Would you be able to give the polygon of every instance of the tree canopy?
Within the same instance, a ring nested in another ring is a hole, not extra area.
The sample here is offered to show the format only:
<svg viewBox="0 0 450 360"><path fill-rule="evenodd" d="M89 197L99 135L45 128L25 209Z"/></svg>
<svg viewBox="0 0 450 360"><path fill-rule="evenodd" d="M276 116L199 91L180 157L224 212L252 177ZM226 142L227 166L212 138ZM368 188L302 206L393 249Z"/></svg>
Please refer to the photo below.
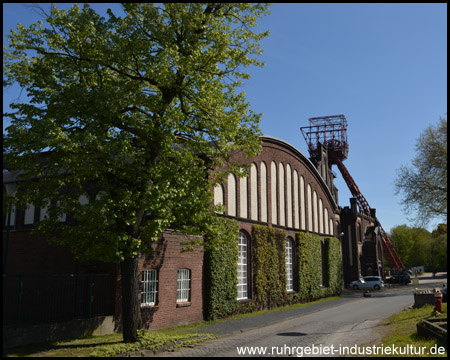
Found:
<svg viewBox="0 0 450 360"><path fill-rule="evenodd" d="M416 155L412 161L412 166L404 165L397 170L397 176L394 183L396 194L403 193L402 203L406 212L409 214L415 213L415 219L421 224L426 224L431 218L438 218L447 220L447 119L441 117L439 121L436 125L431 125L425 129L418 139L416 145Z"/></svg>
<svg viewBox="0 0 450 360"><path fill-rule="evenodd" d="M48 206L49 219L38 224L38 230L58 235L55 239L59 244L69 244L78 258L120 262L136 257L137 253L169 227L204 226L210 222L213 185L224 178L220 171L211 176L211 169L226 168L237 173L243 165L230 162L230 154L236 150L251 158L261 150L259 126L260 115L252 111L239 87L249 76L245 71L245 67L265 65L258 58L262 53L259 42L268 35L268 31L255 33L256 19L268 14L268 5L240 3L123 3L124 16L117 16L110 9L106 20L85 3L81 9L77 4L67 11L53 7L45 19L27 28L19 24L16 30L7 35L9 46L3 48L4 87L16 82L27 92L30 102L10 104L13 111L3 115L12 121L4 137L3 159L10 172L18 172L19 190L14 201L19 207L31 202L39 207ZM57 220L63 213L70 214L75 226ZM81 204L79 200L82 196L89 199Z"/></svg>
<svg viewBox="0 0 450 360"><path fill-rule="evenodd" d="M118 17L108 10L109 19L102 18L86 3L81 10L77 4L68 11L59 10L55 5L46 19L48 26L44 27L41 21L27 29L21 25L8 35L9 47L4 52L4 84L17 83L26 90L31 99L30 103L15 103L10 106L16 111L3 115L12 120L4 140L4 159L11 171L22 170L22 184L24 191L17 194L16 203L25 199L38 205L51 198L50 221L42 225L42 229L57 226L55 214L72 213L86 229L70 228L69 232L89 231L94 238L102 237L94 242L97 250L89 244L79 244L74 248L79 256L101 256L108 260L120 260L127 254L139 248L139 235L146 233L147 239L155 239L169 224L193 222L196 215L204 217L205 204L210 201L204 190L214 184L205 182L205 170L220 166L229 161L231 152L238 150L251 157L259 151L259 116L251 110L244 94L237 91L243 79L250 78L241 67L264 64L250 55L261 55L258 41L269 33L258 34L252 31L256 18L267 13L267 5L179 3L162 5L124 3L123 8L126 16ZM102 196L85 192L88 183L97 183ZM87 206L79 206L78 199L83 193L91 200ZM52 154L44 157L39 156L45 149ZM109 214L99 223L98 214ZM144 222L144 213L152 215ZM111 251L103 252L105 243Z"/></svg>
<svg viewBox="0 0 450 360"><path fill-rule="evenodd" d="M431 233L424 228L416 227L410 227L406 225L402 225L392 228L389 237L405 266L409 268L416 266L425 266L428 271L446 271L447 267L447 228L445 224L441 224Z"/></svg>

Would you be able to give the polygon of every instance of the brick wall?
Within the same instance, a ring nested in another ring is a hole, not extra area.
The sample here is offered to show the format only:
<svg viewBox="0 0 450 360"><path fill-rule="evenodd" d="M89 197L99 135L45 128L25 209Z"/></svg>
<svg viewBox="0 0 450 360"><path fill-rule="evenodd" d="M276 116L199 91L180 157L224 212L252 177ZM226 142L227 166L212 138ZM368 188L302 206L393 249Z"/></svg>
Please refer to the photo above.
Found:
<svg viewBox="0 0 450 360"><path fill-rule="evenodd" d="M182 252L183 247L183 243L194 239L194 237L180 234L176 234L167 230L159 241L152 245L153 254L143 254L140 259L139 264L139 269L156 269L158 272L158 286L157 301L155 306L146 306L141 308L142 315L145 328L160 328L174 325L190 323L203 320L203 288L202 284L203 274L203 254L201 247L196 247L195 251ZM178 270L184 268L190 270L190 301L183 303L177 303L177 274Z"/></svg>

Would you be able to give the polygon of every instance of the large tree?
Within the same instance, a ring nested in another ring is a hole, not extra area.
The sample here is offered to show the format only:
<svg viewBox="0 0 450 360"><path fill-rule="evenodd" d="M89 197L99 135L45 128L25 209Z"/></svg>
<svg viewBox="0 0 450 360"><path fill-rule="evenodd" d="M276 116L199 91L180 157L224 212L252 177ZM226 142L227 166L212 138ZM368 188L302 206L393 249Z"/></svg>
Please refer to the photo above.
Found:
<svg viewBox="0 0 450 360"><path fill-rule="evenodd" d="M415 213L417 221L421 224L426 224L430 219L434 218L447 219L447 119L441 117L439 121L436 125L431 125L425 129L418 139L416 145L416 155L412 161L412 166L404 165L398 169L396 178L394 183L396 194L403 193L402 203L406 212L410 214Z"/></svg>
<svg viewBox="0 0 450 360"><path fill-rule="evenodd" d="M4 87L16 82L25 89L30 99L29 103L12 103L12 112L3 115L12 121L4 138L4 160L9 170L18 172L19 190L14 200L19 207L31 202L38 206L48 206L49 219L39 223L38 230L50 234L59 234L53 240L60 244L69 244L77 258L121 263L123 331L124 342L138 341L137 330L141 322L138 298L138 252L145 251L147 242L156 240L168 226L199 228L208 224L211 216L211 188L224 176L208 176L208 170L226 165L229 170L238 172L240 164L230 163L230 153L239 151L250 157L260 152L259 114L253 113L238 86L250 76L241 69L251 65L264 66L255 56L262 53L259 42L268 32L254 33L257 18L269 13L266 4L216 3L168 3L163 5L123 3L123 17L108 11L108 20L100 16L86 3L82 9L76 4L67 12L53 6L45 20L26 28L20 25L8 35L9 45L4 51ZM57 221L62 213L71 214L72 225ZM81 194L89 198L89 204L80 205Z"/></svg>

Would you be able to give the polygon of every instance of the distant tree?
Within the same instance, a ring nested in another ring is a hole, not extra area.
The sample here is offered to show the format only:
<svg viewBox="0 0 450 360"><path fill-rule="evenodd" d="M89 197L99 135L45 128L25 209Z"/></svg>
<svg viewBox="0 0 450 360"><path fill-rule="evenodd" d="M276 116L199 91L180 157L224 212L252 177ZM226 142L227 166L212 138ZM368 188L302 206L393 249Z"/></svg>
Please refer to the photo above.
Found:
<svg viewBox="0 0 450 360"><path fill-rule="evenodd" d="M432 233L432 239L430 252L431 256L430 266L432 271L434 269L438 271L447 271L447 224L439 224L436 228Z"/></svg>
<svg viewBox="0 0 450 360"><path fill-rule="evenodd" d="M230 163L230 153L238 150L250 158L261 150L259 124L260 116L251 110L243 92L237 91L243 79L250 78L241 68L253 65L264 66L255 56L261 55L259 41L268 35L268 31L259 33L253 31L257 18L269 13L267 4L232 3L123 3L124 16L116 16L108 9L108 20L100 16L86 3L82 9L76 4L67 12L53 6L50 14L45 14L46 26L41 21L26 28L20 25L8 35L9 47L4 46L3 69L4 87L17 82L27 93L31 102L10 104L14 112L3 114L12 121L4 138L3 158L10 171L21 171L20 188L14 201L23 207L28 202L42 207L48 205L49 219L38 224L38 230L48 234L59 234L53 241L70 246L79 259L94 259L121 263L123 336L125 342L137 341L137 329L142 324L138 299L138 252L145 251L147 242L156 240L168 226L198 225L184 230L193 232L211 221L211 190L224 176L208 177L208 170L226 165L229 171L239 172L241 164ZM77 225L70 227L57 220L64 213L71 214ZM89 197L89 204L81 205L78 200L81 195ZM88 186L99 189L97 193L88 190ZM46 149L47 156L40 155Z"/></svg>
<svg viewBox="0 0 450 360"><path fill-rule="evenodd" d="M432 238L430 232L425 229L416 227L410 227L406 225L402 225L392 228L389 237L393 244L400 258L406 267L407 268L415 266L426 265L430 265L431 249L431 242Z"/></svg>
<svg viewBox="0 0 450 360"><path fill-rule="evenodd" d="M416 155L412 162L412 166L403 166L398 169L394 185L396 194L403 193L403 198L402 203L407 214L416 213L415 220L422 225L427 224L430 219L435 218L439 218L447 220L447 118L441 118L437 125L430 125L420 136L416 144Z"/></svg>
<svg viewBox="0 0 450 360"><path fill-rule="evenodd" d="M402 225L392 228L389 236L400 258L407 268L424 265L427 271L437 270L438 271L447 271L447 228L445 224L441 224L431 233L426 229L418 227L410 227L406 225Z"/></svg>

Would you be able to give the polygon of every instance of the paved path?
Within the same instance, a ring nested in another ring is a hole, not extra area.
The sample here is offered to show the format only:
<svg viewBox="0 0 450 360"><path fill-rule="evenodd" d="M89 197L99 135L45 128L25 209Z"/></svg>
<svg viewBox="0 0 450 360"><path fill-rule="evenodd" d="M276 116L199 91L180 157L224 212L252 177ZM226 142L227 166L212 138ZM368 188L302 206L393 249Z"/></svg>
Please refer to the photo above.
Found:
<svg viewBox="0 0 450 360"><path fill-rule="evenodd" d="M380 339L379 331L373 331L378 325L381 320L413 304L413 295L415 288L411 285L391 288L373 292L371 298L364 298L361 291L344 291L343 296L335 300L306 306L301 308L285 310L242 319L230 320L197 328L196 332L213 333L219 335L219 339L206 341L192 348L181 348L174 352L163 352L156 355L165 357L176 356L201 357L228 356L232 357L241 356L250 356L248 347L252 347L252 351L265 351L265 355L278 356L298 356L300 351L314 346L323 348L338 347L373 344L379 343ZM446 276L435 278L423 278L418 289L432 288L446 282ZM317 355L330 357L329 354ZM262 354L253 354L253 356L262 356ZM245 355L238 352L247 351Z"/></svg>

